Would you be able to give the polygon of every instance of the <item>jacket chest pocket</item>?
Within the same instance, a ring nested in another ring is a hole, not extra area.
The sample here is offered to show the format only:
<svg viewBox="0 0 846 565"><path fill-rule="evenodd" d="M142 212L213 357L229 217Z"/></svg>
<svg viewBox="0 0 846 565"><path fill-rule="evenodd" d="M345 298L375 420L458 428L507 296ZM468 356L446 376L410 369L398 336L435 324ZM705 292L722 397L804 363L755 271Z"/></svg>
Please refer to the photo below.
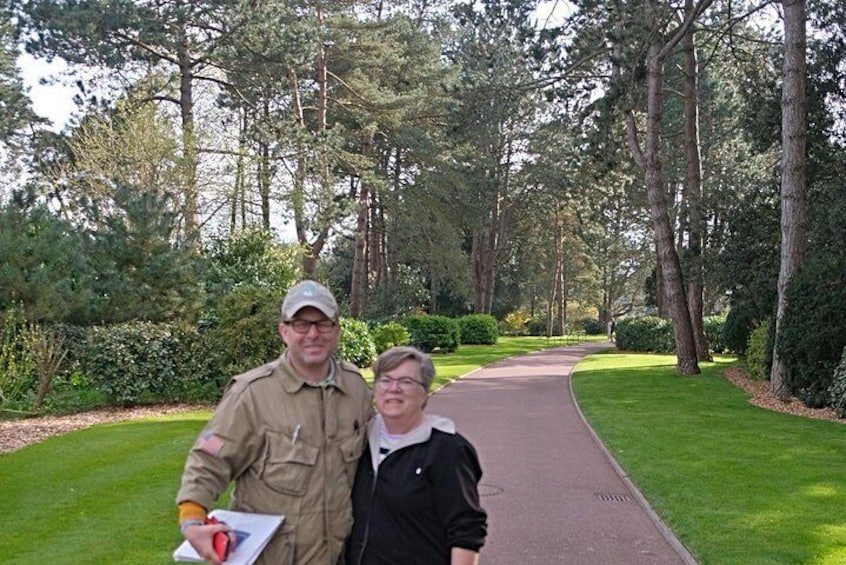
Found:
<svg viewBox="0 0 846 565"><path fill-rule="evenodd" d="M363 432L357 432L342 441L339 446L345 465L346 474L350 489L354 481L359 459L363 454L365 444Z"/></svg>
<svg viewBox="0 0 846 565"><path fill-rule="evenodd" d="M266 452L261 477L271 489L288 495L301 496L305 493L319 454L319 449L306 443L300 439L297 441L290 436L281 432L266 432Z"/></svg>

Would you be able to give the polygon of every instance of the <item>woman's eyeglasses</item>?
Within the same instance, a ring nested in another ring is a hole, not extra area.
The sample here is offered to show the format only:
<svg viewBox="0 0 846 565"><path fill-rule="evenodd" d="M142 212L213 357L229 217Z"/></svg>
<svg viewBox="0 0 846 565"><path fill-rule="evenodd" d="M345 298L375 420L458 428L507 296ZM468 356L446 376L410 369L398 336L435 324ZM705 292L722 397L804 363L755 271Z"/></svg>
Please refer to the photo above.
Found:
<svg viewBox="0 0 846 565"><path fill-rule="evenodd" d="M330 333L338 325L332 320L326 320L312 321L300 319L298 319L283 322L283 323L293 328L296 333L305 334L309 332L313 324L316 327L318 332L322 334Z"/></svg>
<svg viewBox="0 0 846 565"><path fill-rule="evenodd" d="M402 392L408 392L412 390L417 386L421 386L425 391L426 387L423 383L409 377L402 377L396 378L383 375L376 378L374 381L375 387L383 391L391 388L392 384L396 384Z"/></svg>

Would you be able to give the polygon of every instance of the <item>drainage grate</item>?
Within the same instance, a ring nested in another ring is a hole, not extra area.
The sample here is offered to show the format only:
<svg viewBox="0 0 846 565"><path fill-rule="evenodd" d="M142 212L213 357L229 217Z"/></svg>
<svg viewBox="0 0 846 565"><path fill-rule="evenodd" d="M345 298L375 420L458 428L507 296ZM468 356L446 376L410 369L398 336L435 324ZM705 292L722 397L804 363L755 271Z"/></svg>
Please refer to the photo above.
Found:
<svg viewBox="0 0 846 565"><path fill-rule="evenodd" d="M606 502L630 502L631 498L627 495L623 494L617 494L601 493L596 495L601 501Z"/></svg>

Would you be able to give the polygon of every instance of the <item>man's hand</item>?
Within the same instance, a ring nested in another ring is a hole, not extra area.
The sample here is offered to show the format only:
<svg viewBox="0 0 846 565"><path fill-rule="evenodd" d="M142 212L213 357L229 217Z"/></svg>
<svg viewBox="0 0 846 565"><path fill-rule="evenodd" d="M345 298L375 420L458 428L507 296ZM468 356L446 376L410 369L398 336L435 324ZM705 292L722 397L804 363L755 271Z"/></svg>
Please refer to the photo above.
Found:
<svg viewBox="0 0 846 565"><path fill-rule="evenodd" d="M212 565L222 565L223 561L219 557L213 545L213 540L215 533L223 532L230 537L230 544L234 544L234 536L231 531L231 528L226 524L221 522L219 523L204 525L195 525L187 527L184 532L185 539L192 545L202 559L206 562Z"/></svg>

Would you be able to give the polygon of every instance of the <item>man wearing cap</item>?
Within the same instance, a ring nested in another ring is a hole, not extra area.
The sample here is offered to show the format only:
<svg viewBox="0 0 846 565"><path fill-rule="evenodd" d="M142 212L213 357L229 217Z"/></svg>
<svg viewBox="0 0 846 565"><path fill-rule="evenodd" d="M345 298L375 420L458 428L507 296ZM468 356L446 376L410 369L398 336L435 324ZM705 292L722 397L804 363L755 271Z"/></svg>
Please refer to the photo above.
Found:
<svg viewBox="0 0 846 565"><path fill-rule="evenodd" d="M278 330L287 348L279 359L232 378L216 410L189 453L177 498L181 531L207 563L220 563L212 547L212 534L228 527L220 525L203 525L204 517L232 481L235 485L230 508L239 511L286 516L282 525L256 562L278 565L337 565L352 522L350 494L357 462L363 451L366 424L372 414L371 395L356 366L333 357L340 335L337 301L326 287L308 279L290 288L283 302Z"/></svg>

